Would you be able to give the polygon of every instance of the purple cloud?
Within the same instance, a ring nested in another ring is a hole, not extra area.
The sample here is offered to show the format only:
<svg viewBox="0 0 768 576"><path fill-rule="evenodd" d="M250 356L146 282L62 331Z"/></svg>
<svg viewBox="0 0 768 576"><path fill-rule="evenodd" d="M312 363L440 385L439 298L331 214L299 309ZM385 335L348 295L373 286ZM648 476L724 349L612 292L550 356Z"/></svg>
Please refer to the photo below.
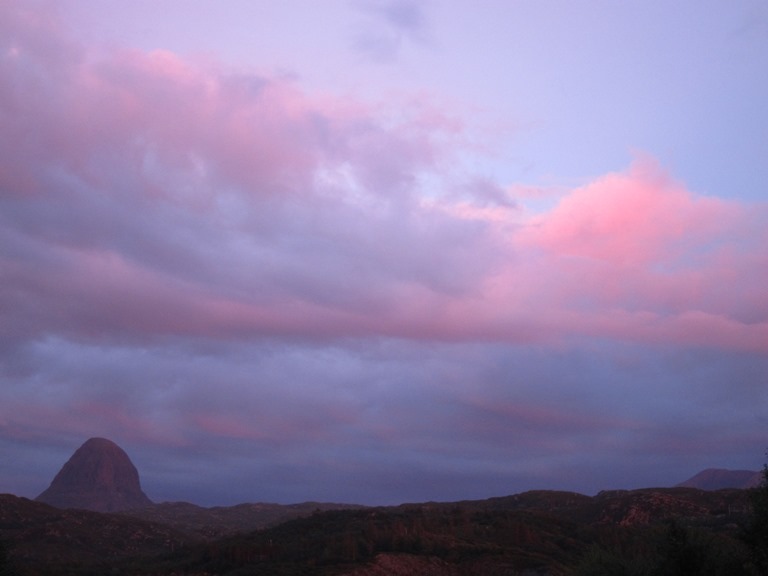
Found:
<svg viewBox="0 0 768 576"><path fill-rule="evenodd" d="M764 448L768 330L766 205L697 195L648 159L560 193L545 210L528 209L523 185L500 183L464 168L455 158L478 153L464 139L462 123L426 102L404 111L306 91L282 77L240 73L164 51L92 50L70 39L48 12L7 3L0 11L0 329L0 444L15 464L0 489L34 497L85 437L106 436L125 446L136 462L152 499L190 499L208 504L255 500L347 500L374 502L480 497L532 488L597 489L679 481L706 466L756 467ZM410 35L425 27L423 9L411 3L376 4L388 25Z"/></svg>

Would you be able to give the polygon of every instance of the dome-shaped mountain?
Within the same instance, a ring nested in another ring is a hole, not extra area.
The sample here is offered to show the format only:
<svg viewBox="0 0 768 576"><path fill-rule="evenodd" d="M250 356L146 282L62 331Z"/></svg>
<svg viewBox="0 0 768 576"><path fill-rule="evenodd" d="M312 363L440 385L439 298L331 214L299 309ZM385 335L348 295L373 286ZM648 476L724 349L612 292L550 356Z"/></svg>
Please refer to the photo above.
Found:
<svg viewBox="0 0 768 576"><path fill-rule="evenodd" d="M112 441L102 438L91 438L82 445L63 466L51 483L48 489L39 495L36 500L61 508L76 508L104 512L111 512L141 507L153 504L141 489L138 472L126 453Z"/></svg>

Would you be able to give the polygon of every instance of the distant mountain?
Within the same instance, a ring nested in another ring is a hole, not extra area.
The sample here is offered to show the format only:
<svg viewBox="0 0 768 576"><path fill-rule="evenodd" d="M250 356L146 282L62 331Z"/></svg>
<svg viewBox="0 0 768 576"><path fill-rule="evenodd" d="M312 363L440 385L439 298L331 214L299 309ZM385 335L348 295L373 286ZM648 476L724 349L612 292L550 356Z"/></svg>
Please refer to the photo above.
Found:
<svg viewBox="0 0 768 576"><path fill-rule="evenodd" d="M718 469L711 468L702 471L685 481L676 486L683 487L696 488L704 490L717 490L727 488L738 488L742 489L751 488L758 486L762 479L762 472L756 471Z"/></svg>
<svg viewBox="0 0 768 576"><path fill-rule="evenodd" d="M35 500L60 508L71 509L75 508L101 512L113 512L148 506L153 502L142 492L138 472L128 456L116 443L103 438L91 438L80 447L64 465L46 490L38 496Z"/></svg>

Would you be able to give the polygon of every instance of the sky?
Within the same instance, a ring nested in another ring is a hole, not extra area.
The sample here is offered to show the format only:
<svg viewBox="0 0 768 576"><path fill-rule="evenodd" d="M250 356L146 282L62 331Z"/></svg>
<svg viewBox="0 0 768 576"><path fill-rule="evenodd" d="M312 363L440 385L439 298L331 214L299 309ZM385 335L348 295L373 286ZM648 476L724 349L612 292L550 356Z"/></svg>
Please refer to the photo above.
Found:
<svg viewBox="0 0 768 576"><path fill-rule="evenodd" d="M107 437L125 449L140 472L143 489L153 501L188 501L207 506L254 502L326 501L373 504L489 498L542 488L594 494L601 490L675 485L707 467L760 470L768 447L768 8L763 0L224 0L0 1L0 491L35 498L74 452L88 437Z"/></svg>

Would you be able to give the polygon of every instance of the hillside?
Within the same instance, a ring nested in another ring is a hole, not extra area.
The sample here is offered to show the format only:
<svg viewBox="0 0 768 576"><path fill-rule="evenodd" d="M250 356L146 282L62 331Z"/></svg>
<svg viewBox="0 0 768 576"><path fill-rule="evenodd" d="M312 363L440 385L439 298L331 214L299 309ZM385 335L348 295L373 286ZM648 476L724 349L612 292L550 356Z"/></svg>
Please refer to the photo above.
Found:
<svg viewBox="0 0 768 576"><path fill-rule="evenodd" d="M94 570L107 569L137 558L154 557L197 542L197 538L167 525L121 515L102 513L84 510L62 510L46 504L6 494L0 496L0 538L7 550L8 559L14 567L12 574L79 574Z"/></svg>
<svg viewBox="0 0 768 576"><path fill-rule="evenodd" d="M207 540L219 538L237 533L248 532L269 527L293 519L321 511L364 508L356 505L310 502L286 505L271 503L247 503L226 507L215 507L207 508L184 502L168 502L126 511L121 514L136 518L169 525L179 530Z"/></svg>
<svg viewBox="0 0 768 576"><path fill-rule="evenodd" d="M0 498L0 538L7 543L9 560L18 576L98 574L128 575L215 574L222 576L255 575L381 576L387 573L404 576L437 574L474 576L504 574L554 575L583 574L588 562L661 562L669 556L670 542L676 542L700 562L706 562L710 574L738 575L748 559L747 550L738 537L750 514L750 491L741 490L704 491L690 488L663 488L627 491L605 491L593 497L568 492L536 491L491 499L445 503L419 503L385 507L309 511L312 503L290 507L278 513L277 505L243 505L229 508L207 509L185 504L158 505L139 512L153 521L127 514L110 514L58 509L11 495ZM274 521L281 515L309 512L308 516L293 519L262 529L234 533L254 520L260 511L269 513ZM226 532L231 534L221 539L214 535Z"/></svg>
<svg viewBox="0 0 768 576"><path fill-rule="evenodd" d="M593 498L571 493L538 491L480 501L412 504L395 507L328 512L287 522L271 529L201 545L176 556L165 569L182 573L241 574L314 574L318 575L441 574L473 575L518 574L574 574L594 549L630 562L663 560L667 543L683 535L688 541L686 550L719 574L737 575L746 553L738 539L739 527L744 525L749 515L749 493L737 490L709 492L692 489L650 489L646 490L605 492Z"/></svg>

